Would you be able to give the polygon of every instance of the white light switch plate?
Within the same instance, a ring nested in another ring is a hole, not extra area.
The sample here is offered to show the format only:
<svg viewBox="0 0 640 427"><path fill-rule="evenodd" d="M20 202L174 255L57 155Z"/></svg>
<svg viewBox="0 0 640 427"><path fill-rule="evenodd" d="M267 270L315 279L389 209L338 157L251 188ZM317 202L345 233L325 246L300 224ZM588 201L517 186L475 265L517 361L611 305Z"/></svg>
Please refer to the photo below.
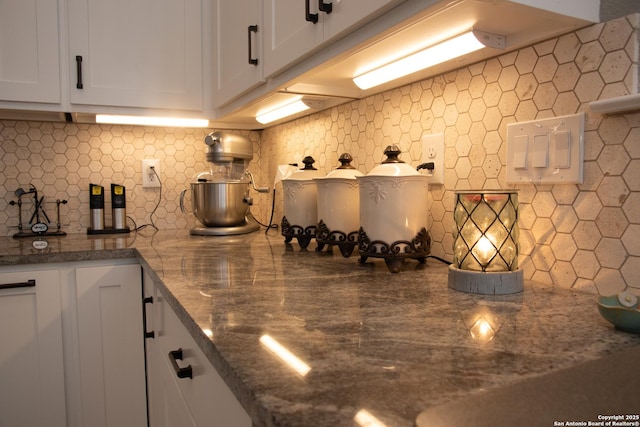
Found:
<svg viewBox="0 0 640 427"><path fill-rule="evenodd" d="M433 162L435 166L433 171L431 172L425 169L424 170L429 178L429 184L444 184L444 150L445 146L444 141L444 133L439 133L437 134L423 134L422 139L422 163Z"/></svg>
<svg viewBox="0 0 640 427"><path fill-rule="evenodd" d="M551 184L570 183L574 184L583 182L584 144L584 113L509 124L507 128L507 141L506 182L511 184L526 183L544 183Z"/></svg>

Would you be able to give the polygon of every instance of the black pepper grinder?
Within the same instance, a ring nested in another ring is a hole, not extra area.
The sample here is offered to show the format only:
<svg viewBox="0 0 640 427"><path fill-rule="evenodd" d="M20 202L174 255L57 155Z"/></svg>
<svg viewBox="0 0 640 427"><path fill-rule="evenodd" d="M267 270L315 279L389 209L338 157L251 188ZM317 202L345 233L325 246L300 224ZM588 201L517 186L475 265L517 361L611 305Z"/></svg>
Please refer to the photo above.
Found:
<svg viewBox="0 0 640 427"><path fill-rule="evenodd" d="M115 184L111 184L111 194L112 216L112 228L115 230L122 230L126 228L126 194L125 187L121 185Z"/></svg>
<svg viewBox="0 0 640 427"><path fill-rule="evenodd" d="M90 206L90 230L96 231L99 230L104 230L105 226L104 207L104 187L100 186L101 185L90 184L90 200L89 198Z"/></svg>

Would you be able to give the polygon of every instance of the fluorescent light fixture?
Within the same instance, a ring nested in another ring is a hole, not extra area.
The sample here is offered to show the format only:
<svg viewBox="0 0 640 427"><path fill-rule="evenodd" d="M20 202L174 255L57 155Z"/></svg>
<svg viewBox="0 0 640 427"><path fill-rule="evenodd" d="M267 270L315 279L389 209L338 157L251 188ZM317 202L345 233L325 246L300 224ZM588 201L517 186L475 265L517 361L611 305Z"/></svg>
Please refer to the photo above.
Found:
<svg viewBox="0 0 640 427"><path fill-rule="evenodd" d="M308 105L304 103L301 96L278 105L268 110L259 112L256 117L256 120L260 123L267 124L288 116L310 109Z"/></svg>
<svg viewBox="0 0 640 427"><path fill-rule="evenodd" d="M360 88L365 90L416 72L487 47L491 47L505 49L505 37L476 30L472 30L445 40L441 42L359 75L353 78L354 83Z"/></svg>
<svg viewBox="0 0 640 427"><path fill-rule="evenodd" d="M150 126L173 127L186 127L203 128L209 126L209 121L206 119L192 119L186 118L164 117L141 116L121 115L115 115L97 114L95 119L96 123L119 124Z"/></svg>
<svg viewBox="0 0 640 427"><path fill-rule="evenodd" d="M301 376L306 376L311 369L309 366L293 354L269 335L262 335L259 341L275 355Z"/></svg>
<svg viewBox="0 0 640 427"><path fill-rule="evenodd" d="M303 98L301 95L296 97L269 109L261 111L257 114L256 119L259 123L267 124L286 117L311 109L323 109L326 103L322 100L316 100Z"/></svg>

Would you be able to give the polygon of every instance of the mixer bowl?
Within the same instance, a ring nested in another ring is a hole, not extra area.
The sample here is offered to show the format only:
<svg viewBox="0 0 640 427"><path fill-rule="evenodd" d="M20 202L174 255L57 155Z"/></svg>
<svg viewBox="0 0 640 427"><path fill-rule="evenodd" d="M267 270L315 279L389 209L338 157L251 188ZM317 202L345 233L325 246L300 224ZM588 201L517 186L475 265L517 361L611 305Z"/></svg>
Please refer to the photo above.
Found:
<svg viewBox="0 0 640 427"><path fill-rule="evenodd" d="M203 182L191 183L191 192L193 213L198 220L206 227L222 227L239 225L245 222L245 218L249 210L249 203L247 202L248 190L248 182Z"/></svg>

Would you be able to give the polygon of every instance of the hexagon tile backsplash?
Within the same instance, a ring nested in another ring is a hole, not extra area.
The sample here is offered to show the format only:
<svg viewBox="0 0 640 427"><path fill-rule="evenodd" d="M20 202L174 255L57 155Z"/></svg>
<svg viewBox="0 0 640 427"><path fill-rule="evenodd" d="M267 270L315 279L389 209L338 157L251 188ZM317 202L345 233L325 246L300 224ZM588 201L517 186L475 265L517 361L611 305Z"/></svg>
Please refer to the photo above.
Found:
<svg viewBox="0 0 640 427"><path fill-rule="evenodd" d="M106 224L110 225L110 183L120 184L126 187L128 225L132 228L136 225L152 224L159 228L187 228L195 225L195 217L180 212L179 199L181 191L187 188L197 173L207 170L209 166L205 159L204 137L208 131L203 129L153 128L129 126L52 123L46 122L0 121L0 199L5 208L0 209L0 227L3 235L12 235L17 232L18 218L18 206L10 206L17 188L28 190L32 184L45 199L45 210L54 222L56 199L67 200L67 204L61 206L62 230L68 233L85 233L89 223L89 183L105 186L105 210ZM163 188L142 188L141 159L160 159L160 180ZM259 132L240 131L254 143L254 156L249 170L260 170ZM23 214L34 212L30 196L23 196ZM266 198L255 196L256 210L260 210Z"/></svg>
<svg viewBox="0 0 640 427"><path fill-rule="evenodd" d="M640 156L640 113L605 116L588 112L589 101L638 92L639 33L640 15L634 15L595 25L436 77L344 105L263 131L261 138L265 165L273 172L277 165L301 160L304 155L313 155L320 169L328 171L338 165L338 156L346 150L355 158L353 164L365 174L382 160L384 147L394 142L404 151L400 158L415 166L421 162L421 134L443 132L445 136L445 184L431 186L429 215L433 254L452 260L454 190L509 188L505 183L506 147L506 128L508 123L586 112L584 183L579 185L518 185L520 205L520 262L526 278L550 284L609 294L628 288L640 293Z"/></svg>
<svg viewBox="0 0 640 427"><path fill-rule="evenodd" d="M584 183L579 185L519 185L521 246L520 262L527 278L562 287L572 287L608 295L626 288L640 294L640 138L640 112L607 116L588 112L589 101L638 92L640 15L636 14L593 26L436 77L350 103L259 132L240 131L254 142L255 155L251 166L259 185L272 185L277 165L301 161L306 154L316 158L316 167L327 173L337 166L340 153L351 152L356 167L366 174L383 159L383 147L395 143L404 151L400 158L415 166L420 163L422 133L445 133L445 184L431 186L428 212L433 255L452 259L454 190L474 188L509 188L505 183L506 124L540 118L586 112ZM141 189L140 159L159 158L163 180L163 200L155 215L155 224L162 228L183 228L193 226L193 219L178 210L178 196L197 172L205 169L204 148L199 145L206 131L70 124L0 121L0 198L7 208L0 210L0 233L12 234L17 221L13 206L7 206L17 188L33 184L49 198L69 199L65 220L71 232L83 232L88 225L88 183L108 185L109 181L126 185L128 193L128 213L140 224L147 222L157 202L157 189ZM253 213L266 224L271 214L271 195L255 195ZM281 185L277 186L275 222L282 218Z"/></svg>

